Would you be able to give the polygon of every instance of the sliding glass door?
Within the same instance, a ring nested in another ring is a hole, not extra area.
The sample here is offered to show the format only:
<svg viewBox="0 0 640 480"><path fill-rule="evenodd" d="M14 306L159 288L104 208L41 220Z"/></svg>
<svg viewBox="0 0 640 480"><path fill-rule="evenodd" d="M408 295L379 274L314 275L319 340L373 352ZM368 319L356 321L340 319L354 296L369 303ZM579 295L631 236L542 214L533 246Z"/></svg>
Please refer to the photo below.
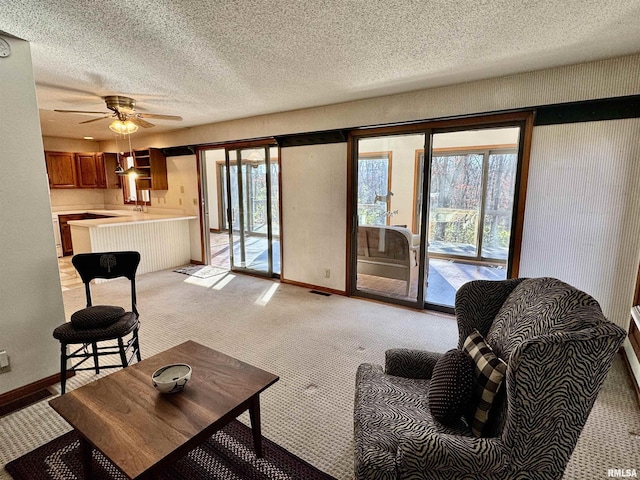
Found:
<svg viewBox="0 0 640 480"><path fill-rule="evenodd" d="M459 124L452 128L424 129L421 133L398 134L396 129L392 135L364 136L354 141L353 181L354 192L352 251L352 293L402 304L449 310L454 306L456 292L460 286L468 281L478 279L498 280L508 278L514 243L513 237L518 175L522 152L523 122L511 122L511 124L463 129Z"/></svg>
<svg viewBox="0 0 640 480"><path fill-rule="evenodd" d="M278 275L280 271L279 220L279 198L278 179L279 171L277 155L277 148L265 146L245 149L230 149L226 151L225 173L226 177L226 192L225 218L229 233L230 251L231 270L245 271L267 276Z"/></svg>
<svg viewBox="0 0 640 480"><path fill-rule="evenodd" d="M363 296L381 297L406 305L419 306L423 303L426 275L424 249L421 233L422 223L415 220L414 204L416 195L422 197L422 184L414 192L413 173L415 151L424 151L426 137L424 133L406 135L392 135L359 139L357 145L357 161L355 165L356 192L355 239L355 282L355 291Z"/></svg>

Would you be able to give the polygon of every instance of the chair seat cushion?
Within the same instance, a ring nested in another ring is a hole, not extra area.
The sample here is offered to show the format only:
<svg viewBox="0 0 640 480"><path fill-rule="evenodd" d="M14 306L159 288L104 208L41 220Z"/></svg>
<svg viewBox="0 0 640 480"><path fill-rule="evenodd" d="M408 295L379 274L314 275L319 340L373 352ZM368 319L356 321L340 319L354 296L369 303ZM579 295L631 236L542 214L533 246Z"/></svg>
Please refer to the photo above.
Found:
<svg viewBox="0 0 640 480"><path fill-rule="evenodd" d="M96 306L91 306L75 312L71 316L71 324L78 329L84 329L103 328L113 324L125 314L124 308L117 306L100 305Z"/></svg>
<svg viewBox="0 0 640 480"><path fill-rule="evenodd" d="M411 379L385 374L380 366L363 363L358 369L356 379L356 393L354 415L355 460L356 478L395 478L400 446L415 439L424 439L436 434L462 435L468 437L473 436L468 426L460 419L456 425L445 425L434 421L429 410L428 395L430 380Z"/></svg>
<svg viewBox="0 0 640 480"><path fill-rule="evenodd" d="M458 349L453 349L446 352L437 362L433 370L428 393L428 400L431 413L434 419L446 425L455 424L469 408L475 384L473 362L467 353Z"/></svg>
<svg viewBox="0 0 640 480"><path fill-rule="evenodd" d="M96 341L115 339L123 336L134 330L138 323L138 318L136 314L132 312L125 312L117 321L106 327L98 328L81 329L77 328L70 322L66 322L54 329L53 336L57 339L66 344L88 343Z"/></svg>

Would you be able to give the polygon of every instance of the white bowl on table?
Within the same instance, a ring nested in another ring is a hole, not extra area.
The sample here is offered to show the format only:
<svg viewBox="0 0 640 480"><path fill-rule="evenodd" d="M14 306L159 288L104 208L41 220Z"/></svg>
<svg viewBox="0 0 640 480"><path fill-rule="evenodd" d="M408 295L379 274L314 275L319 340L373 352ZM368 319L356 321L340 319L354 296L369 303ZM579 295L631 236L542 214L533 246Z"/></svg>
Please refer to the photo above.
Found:
<svg viewBox="0 0 640 480"><path fill-rule="evenodd" d="M192 369L188 364L179 363L164 366L155 371L152 375L152 381L155 388L162 393L174 393L182 391L188 381L191 377Z"/></svg>

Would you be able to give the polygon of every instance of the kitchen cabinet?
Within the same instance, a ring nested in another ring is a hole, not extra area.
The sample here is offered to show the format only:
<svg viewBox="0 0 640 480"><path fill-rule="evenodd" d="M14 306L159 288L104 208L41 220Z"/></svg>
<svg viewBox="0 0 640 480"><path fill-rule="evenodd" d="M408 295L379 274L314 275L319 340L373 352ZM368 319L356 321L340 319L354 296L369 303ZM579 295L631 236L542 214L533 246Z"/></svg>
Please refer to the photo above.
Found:
<svg viewBox="0 0 640 480"><path fill-rule="evenodd" d="M116 189L121 188L120 177L114 172L117 165L117 154L106 152L58 152L46 151L45 156L50 188L84 188L103 189L107 188Z"/></svg>
<svg viewBox="0 0 640 480"><path fill-rule="evenodd" d="M75 155L77 176L77 187L82 188L105 188L105 176L103 158L93 153L76 153Z"/></svg>
<svg viewBox="0 0 640 480"><path fill-rule="evenodd" d="M105 172L104 181L104 188L111 189L121 189L121 176L115 173L116 168L118 164L118 154L114 153L105 152L97 154L101 159L103 167L103 171Z"/></svg>
<svg viewBox="0 0 640 480"><path fill-rule="evenodd" d="M138 190L168 190L168 184L166 158L160 150L155 148L133 150L134 165L141 173L136 180Z"/></svg>
<svg viewBox="0 0 640 480"><path fill-rule="evenodd" d="M76 162L74 153L66 152L45 152L45 157L50 188L77 188Z"/></svg>
<svg viewBox="0 0 640 480"><path fill-rule="evenodd" d="M69 224L68 226L68 221L75 220L80 220L84 219L84 213L79 214L73 214L59 215L59 221L61 237L62 251L63 256L72 255L73 253L73 249L71 235L71 228Z"/></svg>
<svg viewBox="0 0 640 480"><path fill-rule="evenodd" d="M69 214L59 215L58 218L61 240L62 252L62 256L73 255L73 249L71 233L71 226L67 224L69 221L80 220L106 218L110 218L110 216L91 213L79 213L75 214Z"/></svg>

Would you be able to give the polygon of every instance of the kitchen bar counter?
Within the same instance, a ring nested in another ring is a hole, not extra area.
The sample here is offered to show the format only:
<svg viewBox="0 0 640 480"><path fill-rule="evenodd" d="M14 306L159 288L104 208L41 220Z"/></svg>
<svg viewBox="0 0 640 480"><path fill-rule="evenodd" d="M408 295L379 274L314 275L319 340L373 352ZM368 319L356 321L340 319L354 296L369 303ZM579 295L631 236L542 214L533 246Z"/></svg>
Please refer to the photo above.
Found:
<svg viewBox="0 0 640 480"><path fill-rule="evenodd" d="M164 215L124 210L118 211L85 210L80 212L93 213L100 215L113 215L108 218L69 221L74 253L133 250L141 253L141 261L138 270L139 274L172 268L190 263L190 248L189 221L197 218L196 216L178 215ZM69 212L57 212L63 214Z"/></svg>

